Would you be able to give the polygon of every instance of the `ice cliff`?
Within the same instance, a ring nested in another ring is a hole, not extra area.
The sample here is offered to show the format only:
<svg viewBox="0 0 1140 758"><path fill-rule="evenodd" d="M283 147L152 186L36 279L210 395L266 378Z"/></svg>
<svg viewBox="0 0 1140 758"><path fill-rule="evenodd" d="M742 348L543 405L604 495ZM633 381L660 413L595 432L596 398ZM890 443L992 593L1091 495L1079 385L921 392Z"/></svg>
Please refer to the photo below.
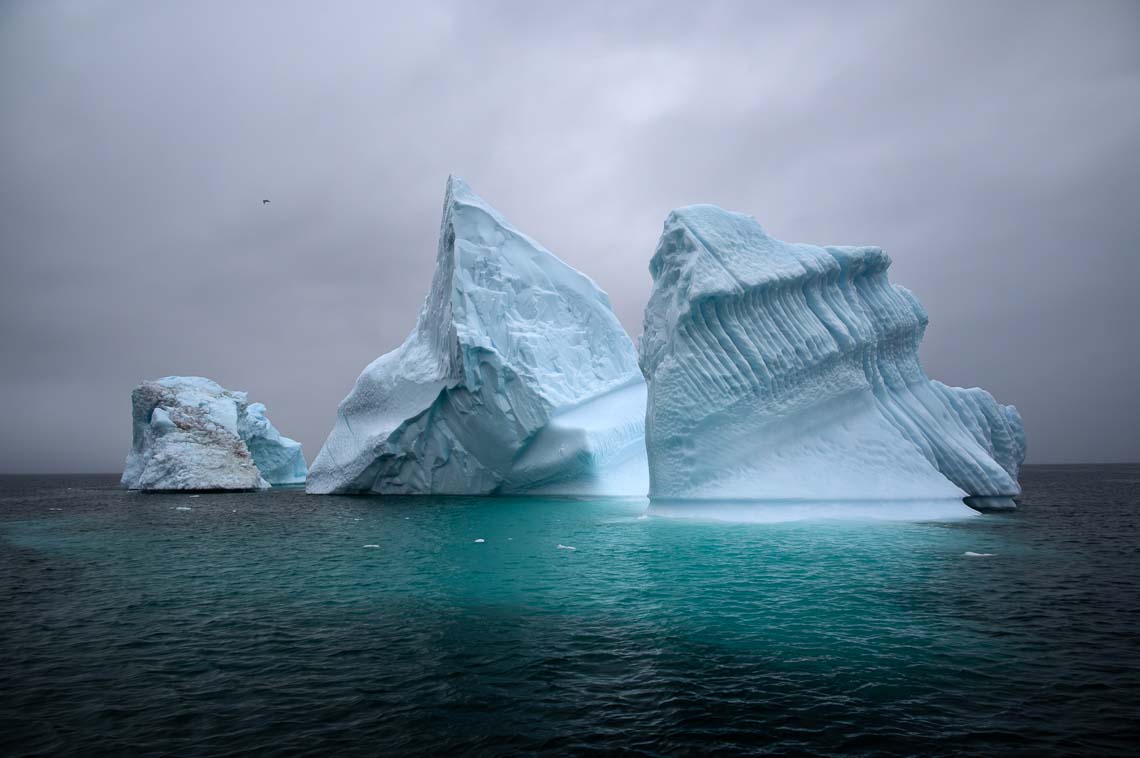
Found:
<svg viewBox="0 0 1140 758"><path fill-rule="evenodd" d="M1025 433L1015 407L999 405L985 390L948 387L926 378L916 354L929 318L912 293L888 281L889 256L875 247L821 247L783 242L768 236L753 218L704 204L675 210L669 215L650 267L654 285L645 316L639 363L648 382L647 443L652 497L683 500L935 500L973 496L1011 496L1018 493L1017 472L1025 453Z"/></svg>
<svg viewBox="0 0 1140 758"><path fill-rule="evenodd" d="M301 443L281 435L265 415L266 406L260 402L247 405L244 413L239 416L238 434L245 443L261 475L270 485L302 484L306 481L307 468ZM244 393L234 393L241 395L244 399Z"/></svg>
<svg viewBox="0 0 1140 758"><path fill-rule="evenodd" d="M124 488L145 490L255 490L278 484L299 484L305 481L306 467L300 443L281 436L265 416L265 406L260 403L247 404L246 393L226 390L213 381L200 377L171 376L143 383L132 391L133 442L121 481Z"/></svg>
<svg viewBox="0 0 1140 758"><path fill-rule="evenodd" d="M489 494L518 493L644 495L648 486L644 441L645 385L637 367L635 349L613 313L608 297L591 281L513 227L456 177L447 184L434 278L413 331L401 346L370 363L339 407L335 425L309 472L307 490L312 493Z"/></svg>

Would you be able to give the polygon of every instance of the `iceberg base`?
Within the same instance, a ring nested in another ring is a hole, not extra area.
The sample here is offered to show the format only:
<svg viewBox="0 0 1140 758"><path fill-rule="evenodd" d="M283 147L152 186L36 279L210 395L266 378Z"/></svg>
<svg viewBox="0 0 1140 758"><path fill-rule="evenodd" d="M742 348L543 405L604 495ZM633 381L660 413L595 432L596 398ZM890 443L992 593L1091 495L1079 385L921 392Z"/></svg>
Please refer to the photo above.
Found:
<svg viewBox="0 0 1140 758"><path fill-rule="evenodd" d="M794 521L839 520L943 521L967 519L980 516L979 512L966 504L960 499L903 500L853 500L847 501L801 500L699 500L652 499L647 514L653 516L684 519L754 523L773 523Z"/></svg>
<svg viewBox="0 0 1140 758"><path fill-rule="evenodd" d="M982 513L1007 513L1016 511L1018 507L1014 498L1001 496L970 496L965 498L965 503L973 509Z"/></svg>

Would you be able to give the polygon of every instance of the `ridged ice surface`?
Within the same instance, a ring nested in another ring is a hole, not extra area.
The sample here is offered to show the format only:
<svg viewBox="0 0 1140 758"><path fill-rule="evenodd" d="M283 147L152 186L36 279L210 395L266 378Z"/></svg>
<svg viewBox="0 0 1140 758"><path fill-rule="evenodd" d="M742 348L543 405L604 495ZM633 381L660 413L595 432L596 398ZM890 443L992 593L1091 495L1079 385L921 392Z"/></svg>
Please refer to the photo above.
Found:
<svg viewBox="0 0 1140 758"><path fill-rule="evenodd" d="M889 257L876 247L822 247L781 242L767 235L752 217L701 204L671 212L650 267L655 285L646 312L640 364L649 386L646 430L652 497L665 499L786 500L926 500L972 496L1010 496L1018 493L1017 470L1024 458L1025 440L1020 418L1013 406L1001 406L984 390L952 388L927 379L916 355L928 318L911 292L888 281Z"/></svg>
<svg viewBox="0 0 1140 758"><path fill-rule="evenodd" d="M614 315L608 297L594 283L517 230L457 178L448 181L434 278L414 330L400 347L369 364L339 408L335 426L310 471L307 488L312 493L475 494L541 492L556 494L644 495L648 485L644 446L645 385L637 367L634 347Z"/></svg>
<svg viewBox="0 0 1140 758"><path fill-rule="evenodd" d="M265 415L266 407L260 403L248 404L246 393L227 390L211 380L201 377L170 376L140 384L132 393L132 447L127 457L121 483L125 488L143 490L252 490L279 484L299 484L305 481L306 464L300 443L282 436Z"/></svg>

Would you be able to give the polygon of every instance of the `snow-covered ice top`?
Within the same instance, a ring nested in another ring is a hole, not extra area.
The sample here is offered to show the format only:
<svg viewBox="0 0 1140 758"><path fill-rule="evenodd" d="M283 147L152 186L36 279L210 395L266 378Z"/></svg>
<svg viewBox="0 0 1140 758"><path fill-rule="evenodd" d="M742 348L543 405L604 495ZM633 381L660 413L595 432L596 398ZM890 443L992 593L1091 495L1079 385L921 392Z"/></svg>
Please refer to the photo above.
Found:
<svg viewBox="0 0 1140 758"><path fill-rule="evenodd" d="M1019 493L1016 475L1025 453L1024 432L1016 408L999 405L984 390L952 388L926 379L916 354L928 317L912 293L888 281L889 256L876 247L825 247L786 243L769 236L753 218L706 204L674 210L668 217L650 269L655 284L645 315L639 362L649 385L646 432L652 497L673 499L778 500L925 500L968 495L1007 496Z"/></svg>
<svg viewBox="0 0 1140 758"><path fill-rule="evenodd" d="M448 179L434 277L414 329L402 345L369 364L339 408L336 424L310 470L307 489L315 494L348 492L480 494L542 491L547 493L643 495L648 488L643 439L645 386L637 367L635 349L613 313L608 297L590 280L512 226L458 178Z"/></svg>
<svg viewBox="0 0 1140 758"><path fill-rule="evenodd" d="M125 488L147 490L260 490L274 484L298 484L304 482L306 467L300 443L281 436L265 416L265 407L262 403L247 404L246 393L226 390L214 381L201 377L171 376L141 384L132 391L133 442L121 481Z"/></svg>

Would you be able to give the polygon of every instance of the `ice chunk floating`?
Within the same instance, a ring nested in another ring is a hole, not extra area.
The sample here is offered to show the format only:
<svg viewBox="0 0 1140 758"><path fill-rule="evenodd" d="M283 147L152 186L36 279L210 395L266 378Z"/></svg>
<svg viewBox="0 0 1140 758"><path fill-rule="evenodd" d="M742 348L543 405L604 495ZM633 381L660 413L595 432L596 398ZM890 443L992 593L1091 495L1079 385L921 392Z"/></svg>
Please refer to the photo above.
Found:
<svg viewBox="0 0 1140 758"><path fill-rule="evenodd" d="M133 441L121 482L125 488L143 490L257 490L276 484L299 484L305 481L306 467L300 443L280 435L265 416L265 405L258 403L248 404L246 393L229 391L207 378L172 376L140 384L132 393Z"/></svg>
<svg viewBox="0 0 1140 758"><path fill-rule="evenodd" d="M517 230L457 178L448 179L434 278L413 332L400 347L369 364L339 408L336 424L310 470L307 489L311 493L494 494L518 493L644 495L649 485L644 444L645 384L639 372L634 347L614 315L608 297L594 283Z"/></svg>
<svg viewBox="0 0 1140 758"><path fill-rule="evenodd" d="M929 319L912 293L888 281L889 256L875 247L821 247L783 242L768 236L752 217L701 204L671 212L650 266L654 286L646 311L639 363L648 382L646 439L654 504L689 500L809 502L929 503L971 496L1010 496L1019 493L1016 475L1025 453L1024 431L1016 408L1000 405L984 390L952 388L926 378L916 352Z"/></svg>
<svg viewBox="0 0 1140 758"><path fill-rule="evenodd" d="M238 434L246 444L263 478L271 485L302 484L306 481L307 467L300 443L281 435L265 415L266 407L263 403L252 403L247 406L244 413L239 416Z"/></svg>

